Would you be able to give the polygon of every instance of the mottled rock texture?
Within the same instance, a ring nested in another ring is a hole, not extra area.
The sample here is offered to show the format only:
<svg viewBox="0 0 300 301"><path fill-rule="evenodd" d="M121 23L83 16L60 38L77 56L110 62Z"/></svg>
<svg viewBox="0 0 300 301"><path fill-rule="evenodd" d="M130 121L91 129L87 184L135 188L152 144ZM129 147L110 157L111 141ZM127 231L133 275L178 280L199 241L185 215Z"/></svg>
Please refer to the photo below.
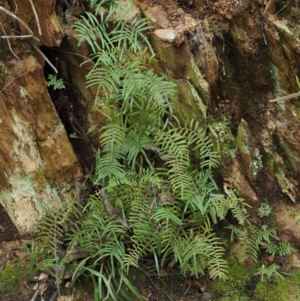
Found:
<svg viewBox="0 0 300 301"><path fill-rule="evenodd" d="M0 64L1 68L0 81L0 170L0 202L21 235L34 234L37 230L37 224L47 209L61 210L75 201L75 184L82 176L80 165L68 139L66 132L49 95L43 72L43 58L32 46L32 39L23 40L11 38L9 47L6 40L1 39ZM29 26L40 41L40 45L45 45L51 47L60 45L63 37L63 33L60 27L55 11L55 1L34 1L35 6L39 19L42 35L39 35L32 8L28 1L17 1L10 3L2 1L0 4L13 12ZM1 11L0 16L7 35L14 35L16 31L21 31L22 35L29 32L15 20Z"/></svg>

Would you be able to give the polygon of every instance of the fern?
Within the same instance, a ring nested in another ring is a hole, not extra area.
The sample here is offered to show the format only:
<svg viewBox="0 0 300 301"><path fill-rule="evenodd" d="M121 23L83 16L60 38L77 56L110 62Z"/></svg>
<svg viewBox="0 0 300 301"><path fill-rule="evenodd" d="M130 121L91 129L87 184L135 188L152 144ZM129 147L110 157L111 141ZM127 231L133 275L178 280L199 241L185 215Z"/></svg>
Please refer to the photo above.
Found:
<svg viewBox="0 0 300 301"><path fill-rule="evenodd" d="M270 265L272 266L266 267L263 264L262 267L258 270L258 274L261 275L261 282L265 281L264 280L264 278L266 275L269 280L272 276L276 276L282 279L284 279L284 278L278 271L280 268L278 265L274 264Z"/></svg>
<svg viewBox="0 0 300 301"><path fill-rule="evenodd" d="M216 224L231 211L239 223L243 224L247 219L245 211L246 204L229 189L225 195L215 193L218 189L213 177L213 169L218 167L218 154L213 151L212 142L198 121L192 119L185 123L180 122L172 112L172 105L169 100L176 92L176 84L157 74L151 69L147 71L145 64L154 60L153 51L146 35L150 27L142 17L129 20L129 12L123 9L122 1L90 0L93 13L87 13L73 26L79 38L79 44L87 42L91 49L92 53L88 62L93 65L86 77L88 87L96 87L95 105L103 107L110 112L107 118L107 124L101 128L99 135L101 150L96 154L95 173L92 179L96 190L83 210L84 217L80 225L75 225L68 233L68 253L73 252L74 248L86 254L85 258L72 262L77 266L73 274L74 281L82 275L89 275L94 280L95 300L117 300L118 295L126 295L122 288L123 284L136 296L140 296L126 276L130 269L137 266L150 254L154 259L158 274L162 265L179 266L183 274L202 276L208 268L211 278L226 279L227 262L223 259L224 249L220 240L213 231L212 223ZM45 243L45 248L52 243L44 229L42 239ZM58 223L59 227L55 230L59 237L66 231L62 224ZM66 256L60 263L67 263L71 259ZM261 238L257 238L252 242L256 245ZM49 236L52 237L54 232L50 230ZM263 239L269 236L261 234ZM46 228L49 220L45 219Z"/></svg>
<svg viewBox="0 0 300 301"><path fill-rule="evenodd" d="M210 260L208 263L208 267L210 270L210 277L214 279L216 278L220 278L221 279L226 280L227 276L226 275L228 267L228 265L227 261L222 258L224 253L224 248L223 248L219 238L215 237L216 236L212 233L207 236L207 237L209 244L211 248L210 256Z"/></svg>
<svg viewBox="0 0 300 301"><path fill-rule="evenodd" d="M79 204L69 206L65 205L63 209L58 212L49 209L45 209L45 215L42 221L39 226L39 233L37 237L37 241L39 242L39 248L42 249L51 254L55 257L58 256L58 249L63 245L65 233L69 231L75 220L79 220L81 213L81 208Z"/></svg>
<svg viewBox="0 0 300 301"><path fill-rule="evenodd" d="M234 239L234 235L236 235L239 239L243 237L243 232L238 228L231 224L228 226L224 228L226 228L230 230L231 230L231 235L230 240L232 243Z"/></svg>
<svg viewBox="0 0 300 301"><path fill-rule="evenodd" d="M263 247L266 251L268 253L272 255L276 255L278 254L280 256L290 255L292 253L292 249L289 243L285 243L275 244L271 242L264 247Z"/></svg>
<svg viewBox="0 0 300 301"><path fill-rule="evenodd" d="M292 250L290 246L289 245L284 243L284 244L275 245L271 240L272 239L278 240L278 238L274 233L274 229L265 227L263 227L257 231L253 234L252 235L248 241L248 246L247 248L248 254L256 263L257 261L258 251L262 248L266 249L268 253L274 255L277 253L281 256L290 254Z"/></svg>

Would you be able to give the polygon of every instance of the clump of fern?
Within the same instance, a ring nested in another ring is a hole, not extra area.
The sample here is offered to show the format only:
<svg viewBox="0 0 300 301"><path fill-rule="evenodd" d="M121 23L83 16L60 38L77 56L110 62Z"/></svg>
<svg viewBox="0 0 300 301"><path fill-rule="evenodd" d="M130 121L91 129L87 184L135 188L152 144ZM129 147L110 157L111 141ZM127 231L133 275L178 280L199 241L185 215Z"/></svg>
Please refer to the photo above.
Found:
<svg viewBox="0 0 300 301"><path fill-rule="evenodd" d="M270 228L264 224L260 229L252 231L252 235L249 237L247 247L247 255L251 258L257 263L259 252L264 250L267 254L275 256L276 255L283 256L292 254L293 249L289 243L276 243L279 239L276 234L273 228Z"/></svg>
<svg viewBox="0 0 300 301"><path fill-rule="evenodd" d="M224 250L222 243L213 230L213 226L230 211L241 225L247 220L244 211L245 203L228 190L225 195L217 194L217 187L211 171L218 166L218 154L213 151L210 138L197 120L191 120L185 123L178 120L172 111L172 104L168 101L176 92L175 84L144 66L154 60L153 51L147 39L147 33L150 28L146 20L136 17L131 21L121 1L90 0L93 11L84 15L81 22L76 23L74 27L79 37L79 44L85 41L91 48L92 53L89 61L93 66L87 75L87 86L97 86L95 106L108 108L107 124L99 130L101 149L96 155L95 172L92 180L97 190L90 198L84 209L84 220L68 234L69 249L68 254L76 249L78 253L84 253L85 257L75 261L77 266L73 274L73 281L81 275L91 276L95 285L95 300L117 299L119 294L130 300L123 288L124 284L136 296L140 298L139 294L129 280L127 274L132 267L139 267L148 255L153 257L158 274L162 265L174 266L178 264L183 274L202 276L208 268L212 278L226 279L227 263L223 258Z"/></svg>

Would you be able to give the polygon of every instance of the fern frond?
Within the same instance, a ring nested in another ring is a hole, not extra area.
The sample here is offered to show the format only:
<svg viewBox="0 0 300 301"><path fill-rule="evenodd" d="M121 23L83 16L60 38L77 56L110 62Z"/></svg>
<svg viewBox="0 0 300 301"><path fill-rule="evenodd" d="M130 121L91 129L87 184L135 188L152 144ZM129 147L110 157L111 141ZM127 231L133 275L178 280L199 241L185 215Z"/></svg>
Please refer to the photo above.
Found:
<svg viewBox="0 0 300 301"><path fill-rule="evenodd" d="M231 211L233 215L237 220L240 225L244 225L247 220L248 220L248 216L245 212L245 208L244 207L245 203L244 202L240 204L237 204L235 207L231 207Z"/></svg>
<svg viewBox="0 0 300 301"><path fill-rule="evenodd" d="M256 263L259 249L262 242L270 244L271 243L270 238L278 239L279 238L273 234L274 230L271 228L267 228L263 227L254 233L248 241L248 245L247 250L248 256L250 256Z"/></svg>
<svg viewBox="0 0 300 301"><path fill-rule="evenodd" d="M209 259L209 254L210 248L207 242L207 240L204 236L196 235L192 240L188 240L178 237L173 241L172 248L172 252L174 253L174 257L170 264L172 266L178 263L181 269L184 274L188 273L192 273L194 275L199 276L204 274L204 270Z"/></svg>
<svg viewBox="0 0 300 301"><path fill-rule="evenodd" d="M218 154L212 150L213 148L212 141L209 136L206 135L204 130L201 124L192 118L190 121L185 123L183 127L180 130L187 139L188 146L193 146L192 151L197 153L200 160L200 168L207 168L212 169L218 167L219 163Z"/></svg>
<svg viewBox="0 0 300 301"><path fill-rule="evenodd" d="M197 277L201 276L199 275L204 275L204 269L208 261L210 249L206 239L204 236L197 235L190 241L188 241L183 254L182 255L183 261L182 259L182 264L181 268L184 274L188 272Z"/></svg>
<svg viewBox="0 0 300 301"><path fill-rule="evenodd" d="M113 46L110 40L109 35L107 31L108 21L103 14L100 22L94 14L87 12L81 17L83 21L79 22L75 22L73 26L79 39L78 45L80 46L84 40L91 46L93 53L95 53L103 48L109 49Z"/></svg>
<svg viewBox="0 0 300 301"><path fill-rule="evenodd" d="M40 248L45 248L46 251L50 251L53 255L57 253L58 247L63 244L64 236L66 232L70 230L70 225L73 225L74 221L78 219L81 214L80 212L81 208L77 203L69 206L65 205L63 210L61 210L58 212L54 211L46 210L45 215L39 225L39 233L37 237L39 244Z"/></svg>
<svg viewBox="0 0 300 301"><path fill-rule="evenodd" d="M276 255L277 254L280 256L290 255L292 252L292 248L289 243L285 243L275 244L271 242L264 247L263 247L266 251L268 253L272 255Z"/></svg>
<svg viewBox="0 0 300 301"><path fill-rule="evenodd" d="M113 177L124 178L125 176L124 167L125 166L120 163L120 158L121 160L122 156L118 151L115 152L111 152L104 155L100 157L99 153L96 154L95 175L93 179L94 186L95 185L97 185L102 184L102 180L106 178L107 177ZM117 147L113 148L116 149Z"/></svg>
<svg viewBox="0 0 300 301"><path fill-rule="evenodd" d="M100 137L100 142L103 148L101 157L99 152L96 155L96 162L95 169L96 171L94 179L94 184L101 184L102 179L113 176L121 178L126 176L125 175L124 167L120 160L124 158L124 150L126 138L126 132L125 127L120 124L122 124L121 120L118 115L113 118L112 122L105 126L101 129L102 133Z"/></svg>
<svg viewBox="0 0 300 301"><path fill-rule="evenodd" d="M264 280L264 276L268 276L267 277L269 280L273 275L277 276L282 279L284 279L284 278L278 271L280 268L281 267L275 264L270 265L272 266L266 267L263 264L262 267L258 270L258 274L261 275L261 282L265 281Z"/></svg>
<svg viewBox="0 0 300 301"><path fill-rule="evenodd" d="M208 263L208 267L210 272L210 277L214 279L217 278L224 280L228 279L227 278L228 265L227 261L222 258L224 255L224 248L221 246L220 239L216 237L214 233L212 233L206 237L211 248L209 252L210 257L210 261Z"/></svg>
<svg viewBox="0 0 300 301"><path fill-rule="evenodd" d="M154 53L145 33L152 28L148 23L147 19L141 19L135 18L130 24L130 26L124 22L119 22L112 32L111 36L111 40L116 46L116 48L123 49L129 48L134 54L142 50L141 40L146 44L153 54Z"/></svg>
<svg viewBox="0 0 300 301"><path fill-rule="evenodd" d="M173 231L168 228L172 227L172 223L173 224L181 226L183 224L181 219L176 216L173 209L163 206L159 206L156 211L152 216L151 218L154 220L155 224L159 224L162 228L163 227L166 232L171 231Z"/></svg>

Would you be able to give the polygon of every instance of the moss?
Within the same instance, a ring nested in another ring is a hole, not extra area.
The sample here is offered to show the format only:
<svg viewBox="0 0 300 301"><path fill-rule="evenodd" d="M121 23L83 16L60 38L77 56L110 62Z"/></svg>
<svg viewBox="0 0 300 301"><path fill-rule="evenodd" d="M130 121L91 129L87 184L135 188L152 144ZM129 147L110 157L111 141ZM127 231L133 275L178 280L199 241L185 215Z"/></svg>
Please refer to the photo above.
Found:
<svg viewBox="0 0 300 301"><path fill-rule="evenodd" d="M275 175L276 180L283 193L284 193L289 197L291 201L295 203L294 190L294 186L289 180L286 175L285 170L284 163L282 159L278 154L274 153L272 156L268 158L268 165L270 169Z"/></svg>
<svg viewBox="0 0 300 301"><path fill-rule="evenodd" d="M243 120L242 120L238 128L237 137L236 139L237 145L241 153L246 155L250 155L249 145L250 143L249 133L250 131L248 127L248 124Z"/></svg>
<svg viewBox="0 0 300 301"><path fill-rule="evenodd" d="M227 260L229 268L227 277L228 277L227 281L225 282L218 280L211 284L208 288L213 294L215 300L223 301L228 300L244 300L242 301L251 300L246 297L250 294L246 290L246 285L247 283L255 272L253 268L248 265L241 264L236 260L232 258Z"/></svg>
<svg viewBox="0 0 300 301"><path fill-rule="evenodd" d="M7 265L0 273L0 291L2 291L6 293L11 293L9 292L17 293L17 291L20 285L21 281L21 279L27 275L26 268L25 270L22 266L21 262L17 261L17 262Z"/></svg>
<svg viewBox="0 0 300 301"><path fill-rule="evenodd" d="M235 138L232 133L231 130L229 122L226 120L223 121L216 122L211 125L211 127L214 131L213 140L214 146L216 151L221 154L223 163L225 160L225 166L229 160L230 163L236 156L236 145Z"/></svg>
<svg viewBox="0 0 300 301"><path fill-rule="evenodd" d="M292 300L295 301L300 301L300 289L299 285L300 277L300 271L292 276L283 280L279 279L271 283L269 282L263 282L258 283L254 292L253 297L253 301L275 301L273 300L288 301Z"/></svg>
<svg viewBox="0 0 300 301"><path fill-rule="evenodd" d="M209 285L207 289L213 293L214 300L223 301L235 300L244 301L272 301L276 300L285 301L300 301L300 271L295 273L290 277L285 278L284 280L280 279L275 279L271 282L266 281L264 282L258 282L254 290L247 290L246 287L253 275L255 275L256 270L255 266L243 265L232 258L228 260L229 264L228 278L227 282L217 281Z"/></svg>
<svg viewBox="0 0 300 301"><path fill-rule="evenodd" d="M205 105L208 105L210 102L210 91L208 82L204 79L204 77L201 73L195 62L193 57L187 67L187 73L186 71L187 76L191 83L195 88L198 92Z"/></svg>
<svg viewBox="0 0 300 301"><path fill-rule="evenodd" d="M187 80L174 80L178 88L178 93L172 100L172 104L175 115L182 121L184 122L193 118L199 122L203 128L205 128L206 120L206 107L197 92L193 85Z"/></svg>

